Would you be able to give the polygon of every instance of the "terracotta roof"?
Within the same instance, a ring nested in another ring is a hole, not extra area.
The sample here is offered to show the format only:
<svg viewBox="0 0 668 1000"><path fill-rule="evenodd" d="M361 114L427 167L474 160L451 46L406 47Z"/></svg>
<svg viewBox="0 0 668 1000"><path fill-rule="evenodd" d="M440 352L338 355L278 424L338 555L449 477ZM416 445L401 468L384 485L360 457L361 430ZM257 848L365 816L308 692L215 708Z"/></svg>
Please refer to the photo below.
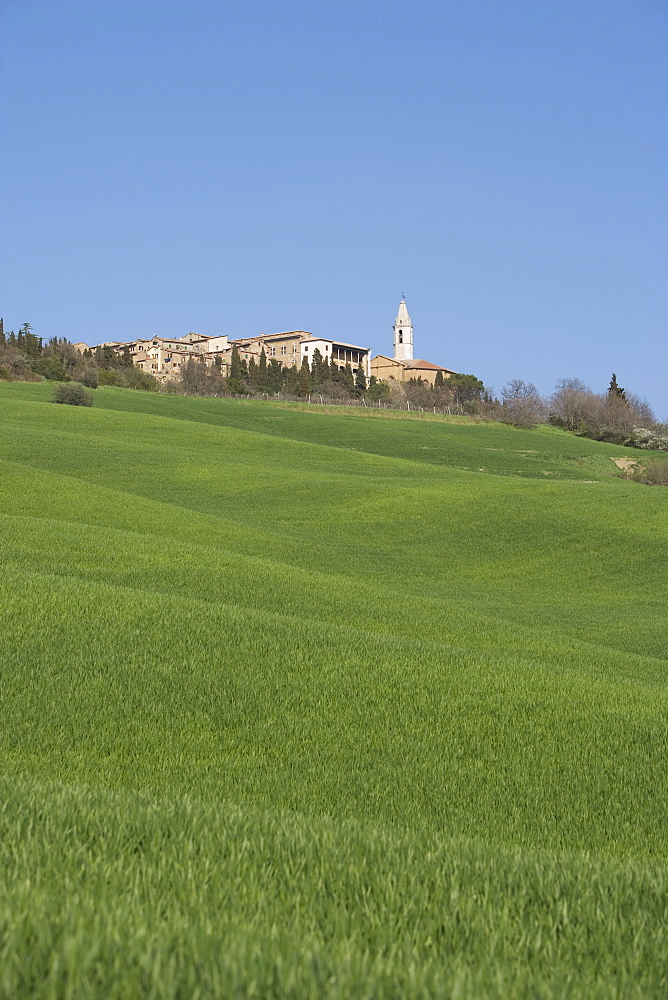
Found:
<svg viewBox="0 0 668 1000"><path fill-rule="evenodd" d="M241 338L239 340L254 341L267 341L277 339L293 338L297 337L301 338L305 336L308 337L313 336L306 331L296 330L294 331L288 331L269 335L265 334L259 334L253 337Z"/></svg>
<svg viewBox="0 0 668 1000"><path fill-rule="evenodd" d="M397 359L382 355L377 355L371 362L381 359L392 364L399 365L406 369L412 369L447 372L451 374L457 374L454 371L421 359Z"/></svg>
<svg viewBox="0 0 668 1000"><path fill-rule="evenodd" d="M452 374L457 374L443 366L437 365L421 359L411 359L411 360L403 362L406 369L418 369L438 371L452 372Z"/></svg>

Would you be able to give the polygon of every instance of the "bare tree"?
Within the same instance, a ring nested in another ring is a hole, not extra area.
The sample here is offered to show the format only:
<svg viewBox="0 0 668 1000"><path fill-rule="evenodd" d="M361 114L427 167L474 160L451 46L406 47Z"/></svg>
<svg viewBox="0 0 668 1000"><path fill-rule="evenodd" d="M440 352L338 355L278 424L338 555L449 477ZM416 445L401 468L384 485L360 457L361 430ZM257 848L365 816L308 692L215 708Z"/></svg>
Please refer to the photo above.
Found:
<svg viewBox="0 0 668 1000"><path fill-rule="evenodd" d="M554 418L553 422L571 431L576 431L590 416L592 398L594 393L578 379L565 378L558 381L550 401L550 414Z"/></svg>
<svg viewBox="0 0 668 1000"><path fill-rule="evenodd" d="M540 396L536 387L533 383L527 383L520 379L511 379L502 389L502 397L501 420L514 426L527 428L532 427L544 420L546 413L545 403Z"/></svg>

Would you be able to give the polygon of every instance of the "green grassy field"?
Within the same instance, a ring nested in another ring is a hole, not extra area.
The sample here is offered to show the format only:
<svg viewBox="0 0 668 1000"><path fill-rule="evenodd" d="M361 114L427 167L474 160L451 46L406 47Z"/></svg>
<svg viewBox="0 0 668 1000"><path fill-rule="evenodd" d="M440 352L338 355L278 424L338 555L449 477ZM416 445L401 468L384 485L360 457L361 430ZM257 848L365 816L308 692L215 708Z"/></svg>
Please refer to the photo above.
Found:
<svg viewBox="0 0 668 1000"><path fill-rule="evenodd" d="M613 459L638 453L546 428L527 431L455 418L221 399L182 398L101 387L92 409L53 405L49 384L0 384L0 698L0 996L40 998L82 997L499 998L642 998L668 995L668 713L665 610L668 491L621 480Z"/></svg>

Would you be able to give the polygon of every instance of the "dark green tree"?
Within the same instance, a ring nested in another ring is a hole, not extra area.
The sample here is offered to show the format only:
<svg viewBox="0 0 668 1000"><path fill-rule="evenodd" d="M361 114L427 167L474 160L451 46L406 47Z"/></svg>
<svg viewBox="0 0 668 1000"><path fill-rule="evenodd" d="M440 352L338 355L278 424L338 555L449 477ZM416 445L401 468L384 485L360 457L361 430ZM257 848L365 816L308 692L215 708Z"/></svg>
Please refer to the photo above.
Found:
<svg viewBox="0 0 668 1000"><path fill-rule="evenodd" d="M260 353L258 372L257 387L259 391L264 392L268 391L269 387L268 371L266 354L264 346L263 346Z"/></svg>
<svg viewBox="0 0 668 1000"><path fill-rule="evenodd" d="M355 383L351 365L347 362L343 376L342 383L351 396L355 394Z"/></svg>
<svg viewBox="0 0 668 1000"><path fill-rule="evenodd" d="M318 348L316 348L313 353L311 367L311 385L312 391L319 389L325 380L327 374L329 373L325 371L327 364Z"/></svg>
<svg viewBox="0 0 668 1000"><path fill-rule="evenodd" d="M361 398L364 394L367 388L367 381L364 369L363 363L360 359L355 375L354 388L355 397Z"/></svg>
<svg viewBox="0 0 668 1000"><path fill-rule="evenodd" d="M238 347L236 343L233 343L232 347L230 369L230 380L240 381L241 379L242 371L241 360Z"/></svg>
<svg viewBox="0 0 668 1000"><path fill-rule="evenodd" d="M299 395L299 382L300 370L295 366L291 366L289 367L283 367L282 371L283 377L283 387L288 394L296 396Z"/></svg>
<svg viewBox="0 0 668 1000"><path fill-rule="evenodd" d="M369 399L373 401L381 400L382 401L389 399L390 393L389 385L383 381L378 381L374 375L370 375L369 382L365 395Z"/></svg>
<svg viewBox="0 0 668 1000"><path fill-rule="evenodd" d="M444 381L444 386L451 395L454 401L462 405L466 402L481 400L484 390L484 385L482 381L473 375L459 374L454 374Z"/></svg>
<svg viewBox="0 0 668 1000"><path fill-rule="evenodd" d="M118 364L119 356L111 346L105 345L102 349L102 362L103 366L113 368Z"/></svg>
<svg viewBox="0 0 668 1000"><path fill-rule="evenodd" d="M125 344L122 349L120 356L118 356L120 365L125 368L133 368L133 361L129 345Z"/></svg>
<svg viewBox="0 0 668 1000"><path fill-rule="evenodd" d="M308 360L304 358L299 372L298 381L298 392L300 396L304 397L309 395L311 391L311 373Z"/></svg>
<svg viewBox="0 0 668 1000"><path fill-rule="evenodd" d="M40 357L42 350L42 342L32 331L32 326L28 323L24 323L18 333L16 340L16 345L25 357L35 359Z"/></svg>
<svg viewBox="0 0 668 1000"><path fill-rule="evenodd" d="M435 379L434 386L438 389L442 389L444 385L444 379L442 370L439 369L436 374Z"/></svg>
<svg viewBox="0 0 668 1000"><path fill-rule="evenodd" d="M276 358L271 358L269 363L267 376L269 391L276 393L280 392L283 387L283 374L280 363Z"/></svg>
<svg viewBox="0 0 668 1000"><path fill-rule="evenodd" d="M56 356L50 356L42 360L39 366L39 374L43 375L47 379L59 381L69 381L70 377L67 372L65 365L62 359Z"/></svg>
<svg viewBox="0 0 668 1000"><path fill-rule="evenodd" d="M611 398L620 398L624 400L626 399L625 394L625 389L619 386L617 382L616 374L613 372L608 390L608 396Z"/></svg>

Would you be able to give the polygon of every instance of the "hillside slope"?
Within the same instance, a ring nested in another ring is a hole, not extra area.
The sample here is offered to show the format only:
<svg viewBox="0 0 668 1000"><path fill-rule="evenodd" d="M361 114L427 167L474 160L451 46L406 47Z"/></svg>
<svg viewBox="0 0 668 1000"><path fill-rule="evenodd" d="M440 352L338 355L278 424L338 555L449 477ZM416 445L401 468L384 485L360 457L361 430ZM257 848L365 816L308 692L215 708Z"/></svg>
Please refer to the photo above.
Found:
<svg viewBox="0 0 668 1000"><path fill-rule="evenodd" d="M4 813L3 852L13 881L5 886L0 936L5 995L191 995L197 968L204 995L381 996L661 996L666 990L666 679L665 619L666 492L621 481L611 460L625 451L547 429L528 432L464 422L311 411L279 404L171 397L100 388L92 410L52 405L47 385L0 385L0 487Z"/></svg>

